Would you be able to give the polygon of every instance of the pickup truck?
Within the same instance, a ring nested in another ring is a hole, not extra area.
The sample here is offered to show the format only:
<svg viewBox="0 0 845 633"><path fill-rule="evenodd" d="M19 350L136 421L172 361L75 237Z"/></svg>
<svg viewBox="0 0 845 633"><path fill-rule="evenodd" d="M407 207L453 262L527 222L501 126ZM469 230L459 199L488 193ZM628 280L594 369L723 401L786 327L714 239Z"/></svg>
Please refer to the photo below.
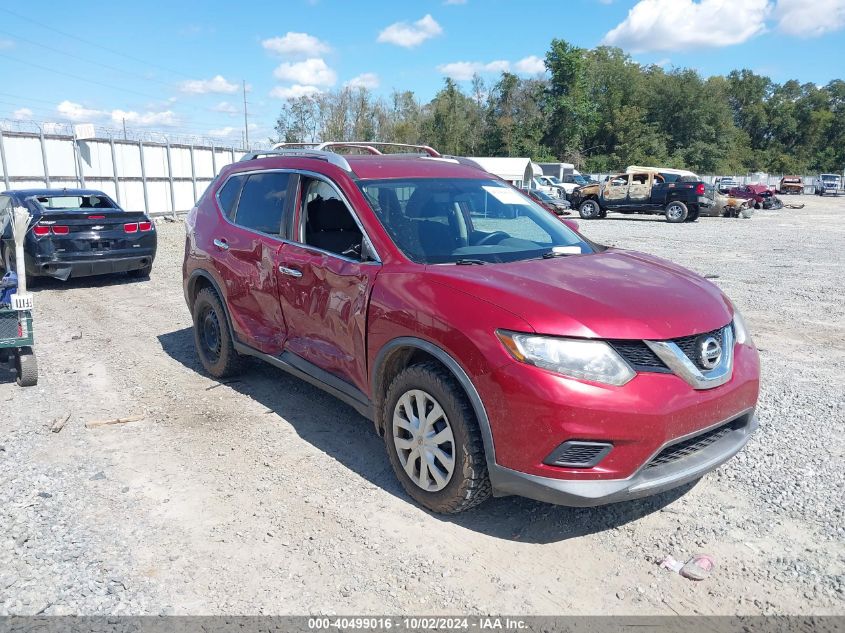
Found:
<svg viewBox="0 0 845 633"><path fill-rule="evenodd" d="M714 190L696 177L656 171L626 172L610 176L604 182L578 187L569 198L573 208L577 208L582 219L605 218L608 211L643 214L663 214L669 223L695 222L703 209L715 206Z"/></svg>

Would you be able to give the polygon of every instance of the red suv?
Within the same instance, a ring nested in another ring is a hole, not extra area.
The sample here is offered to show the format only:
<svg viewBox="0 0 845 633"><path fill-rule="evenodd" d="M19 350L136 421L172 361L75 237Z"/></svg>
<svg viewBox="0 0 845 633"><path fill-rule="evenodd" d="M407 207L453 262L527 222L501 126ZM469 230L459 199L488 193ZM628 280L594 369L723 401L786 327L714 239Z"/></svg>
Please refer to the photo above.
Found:
<svg viewBox="0 0 845 633"><path fill-rule="evenodd" d="M234 374L243 356L255 356L329 391L375 423L395 472L408 494L431 511L453 513L473 507L491 495L519 495L565 505L590 506L646 496L698 479L739 452L757 426L755 411L759 387L759 357L739 313L716 286L687 270L654 256L594 244L507 184L482 170L424 147L421 154L381 154L373 144L355 146L371 155L345 155L325 149L342 144L325 144L315 149L288 149L249 155L222 170L188 217L183 290L193 317L197 350L204 368L216 378Z"/></svg>

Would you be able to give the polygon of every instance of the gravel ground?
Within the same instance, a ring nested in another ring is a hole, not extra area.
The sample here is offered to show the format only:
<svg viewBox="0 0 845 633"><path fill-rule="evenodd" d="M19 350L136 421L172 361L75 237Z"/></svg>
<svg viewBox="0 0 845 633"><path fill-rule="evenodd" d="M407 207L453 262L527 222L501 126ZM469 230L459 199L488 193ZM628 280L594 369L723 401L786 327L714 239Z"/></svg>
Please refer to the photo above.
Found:
<svg viewBox="0 0 845 633"><path fill-rule="evenodd" d="M692 225L668 225L657 217L615 216L581 226L595 240L663 255L714 279L744 312L764 361L760 430L738 457L697 484L656 498L595 509L568 509L516 498L496 499L460 517L435 517L412 504L401 491L371 424L331 397L272 368L255 363L241 379L222 384L199 373L181 289L182 224L160 224L160 255L150 281L132 282L123 277L44 284L37 292L36 333L42 380L37 388L17 389L12 374L0 369L0 401L6 410L0 444L0 614L284 614L288 613L739 614L845 614L845 531L843 517L843 428L845 424L845 304L842 299L845 274L845 199L804 197L805 210L759 211L750 221L704 218ZM657 567L664 555L682 559L699 552L711 554L718 564L710 579L696 583ZM143 415L129 424L85 429L85 421ZM61 433L49 432L51 422L71 415Z"/></svg>

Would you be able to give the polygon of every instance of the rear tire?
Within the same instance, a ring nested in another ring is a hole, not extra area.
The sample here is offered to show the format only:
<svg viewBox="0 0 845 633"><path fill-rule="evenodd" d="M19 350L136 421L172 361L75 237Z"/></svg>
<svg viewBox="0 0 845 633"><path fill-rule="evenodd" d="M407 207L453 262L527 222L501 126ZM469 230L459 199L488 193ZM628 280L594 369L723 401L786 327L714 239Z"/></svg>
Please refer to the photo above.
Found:
<svg viewBox="0 0 845 633"><path fill-rule="evenodd" d="M204 288L198 293L193 305L194 337L197 352L204 369L215 378L222 378L236 375L242 371L243 359L234 348L232 337L229 328L225 310L217 294L211 288Z"/></svg>
<svg viewBox="0 0 845 633"><path fill-rule="evenodd" d="M436 363L425 363L406 368L395 377L388 389L383 405L384 439L391 466L406 492L418 503L436 513L455 514L479 505L491 495L492 487L489 479L481 434L472 408L464 392L453 376Z"/></svg>
<svg viewBox="0 0 845 633"><path fill-rule="evenodd" d="M700 210L696 209L696 210L690 212L687 218L686 218L685 222L690 223L696 222L699 219L700 215Z"/></svg>
<svg viewBox="0 0 845 633"><path fill-rule="evenodd" d="M689 214L688 208L682 201L672 201L665 206L665 213L666 221L670 223L683 223L687 218Z"/></svg>
<svg viewBox="0 0 845 633"><path fill-rule="evenodd" d="M24 347L19 350L16 356L15 362L16 370L16 382L19 387L29 387L37 385L38 379L38 372L37 359L33 350L29 347Z"/></svg>

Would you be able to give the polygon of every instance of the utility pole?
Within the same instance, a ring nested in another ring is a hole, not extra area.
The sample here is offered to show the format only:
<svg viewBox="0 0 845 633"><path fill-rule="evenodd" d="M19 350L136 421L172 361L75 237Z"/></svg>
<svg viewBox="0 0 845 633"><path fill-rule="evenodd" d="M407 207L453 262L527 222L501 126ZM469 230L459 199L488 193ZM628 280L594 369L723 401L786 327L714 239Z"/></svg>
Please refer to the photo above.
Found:
<svg viewBox="0 0 845 633"><path fill-rule="evenodd" d="M243 84L243 91L244 113L244 127L245 145L247 145L243 148L249 150L248 120L247 102L246 95L246 87L245 80L242 80Z"/></svg>
<svg viewBox="0 0 845 633"><path fill-rule="evenodd" d="M126 121L126 119L124 118L122 119L123 127L123 132L124 140L127 140Z"/></svg>

